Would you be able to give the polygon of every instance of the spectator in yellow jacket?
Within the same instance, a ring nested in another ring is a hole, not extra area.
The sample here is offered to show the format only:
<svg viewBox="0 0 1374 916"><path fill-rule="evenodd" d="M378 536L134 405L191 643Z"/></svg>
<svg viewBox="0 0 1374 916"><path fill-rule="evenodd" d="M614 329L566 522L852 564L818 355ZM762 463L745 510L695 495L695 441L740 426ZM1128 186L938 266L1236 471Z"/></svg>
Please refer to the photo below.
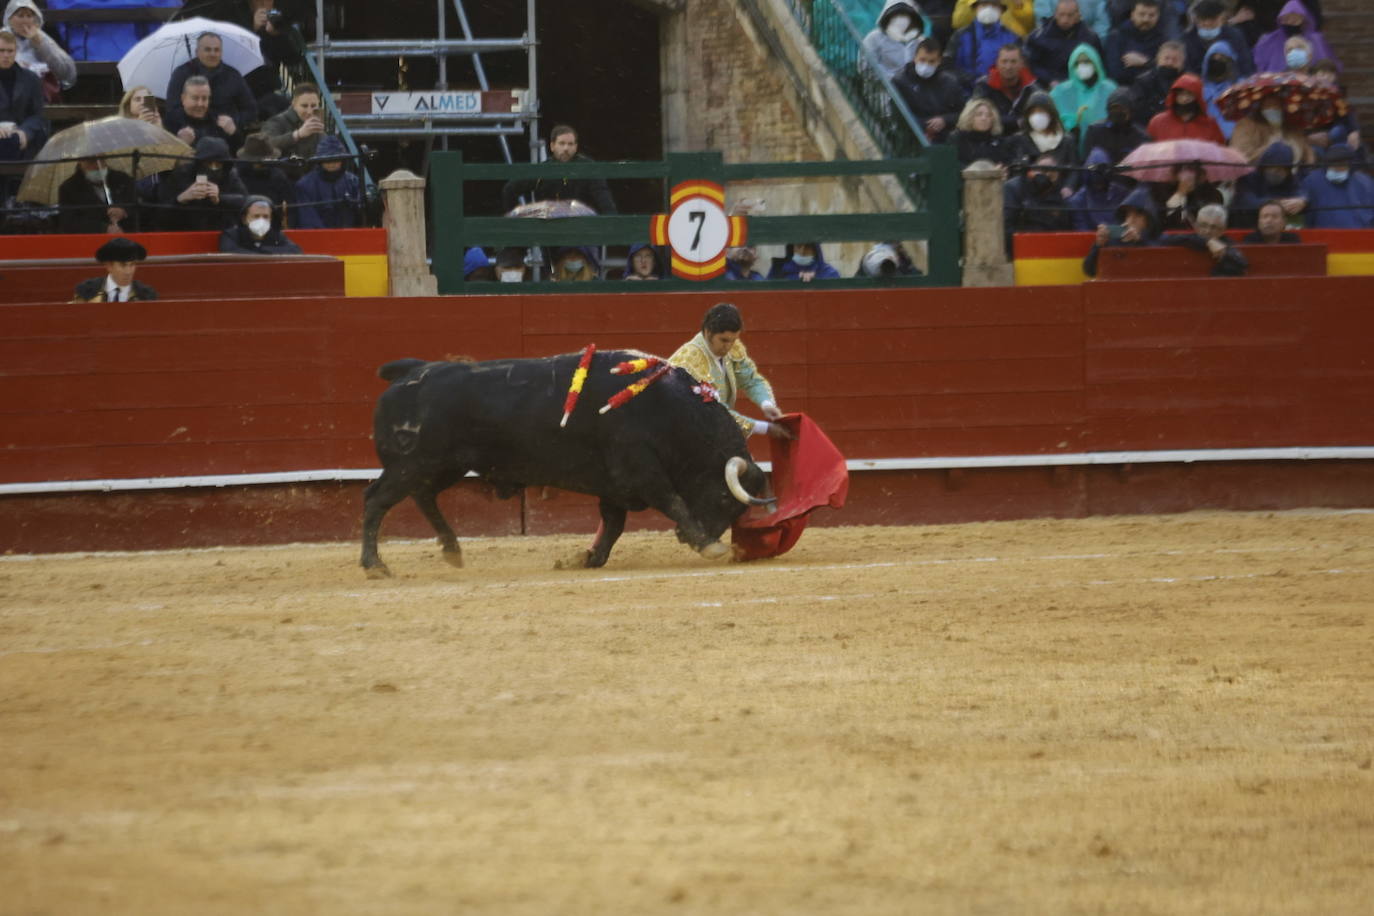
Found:
<svg viewBox="0 0 1374 916"><path fill-rule="evenodd" d="M1002 24L1019 36L1023 37L1033 31L1036 25L1033 0L1004 0L1004 11L1001 17ZM958 0L952 15L952 25L955 30L966 27L974 21L974 8L978 0Z"/></svg>

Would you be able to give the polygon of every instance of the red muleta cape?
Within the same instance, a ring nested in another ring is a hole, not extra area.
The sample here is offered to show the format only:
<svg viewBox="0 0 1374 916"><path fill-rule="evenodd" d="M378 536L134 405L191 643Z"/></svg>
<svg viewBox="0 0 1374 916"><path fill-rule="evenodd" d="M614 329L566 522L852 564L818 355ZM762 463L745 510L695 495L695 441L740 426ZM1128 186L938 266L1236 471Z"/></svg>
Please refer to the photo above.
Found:
<svg viewBox="0 0 1374 916"><path fill-rule="evenodd" d="M810 512L820 507L842 508L847 497L848 475L844 457L817 425L804 414L789 414L778 420L794 436L792 440L770 439L771 479L773 494L778 500L775 510L769 512L766 507L752 507L733 524L732 536L736 560L754 560L782 555L793 547L805 530Z"/></svg>

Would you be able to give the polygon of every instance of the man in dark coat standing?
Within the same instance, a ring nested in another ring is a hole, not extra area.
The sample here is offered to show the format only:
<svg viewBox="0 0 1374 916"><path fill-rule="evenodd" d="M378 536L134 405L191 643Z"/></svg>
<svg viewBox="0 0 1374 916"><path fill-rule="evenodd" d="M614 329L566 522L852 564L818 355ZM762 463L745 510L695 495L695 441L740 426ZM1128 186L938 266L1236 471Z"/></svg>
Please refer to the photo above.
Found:
<svg viewBox="0 0 1374 916"><path fill-rule="evenodd" d="M1081 44L1089 44L1102 56L1103 49L1101 41L1095 32L1083 22L1077 0L1060 0L1053 15L1025 39L1025 47L1028 66L1040 81L1050 87L1067 79L1069 59L1074 49Z"/></svg>
<svg viewBox="0 0 1374 916"><path fill-rule="evenodd" d="M59 186L59 228L62 233L99 233L131 231L137 196L134 180L127 173L109 168L103 158L80 159L77 170Z"/></svg>
<svg viewBox="0 0 1374 916"><path fill-rule="evenodd" d="M133 279L138 263L146 259L147 253L143 246L127 238L119 237L106 242L97 251L95 257L107 270L106 275L89 279L77 285L72 302L150 301L159 298L156 290Z"/></svg>
<svg viewBox="0 0 1374 916"><path fill-rule="evenodd" d="M577 200L593 208L601 215L611 215L618 211L604 179L596 178L574 179L552 177L548 178L511 180L502 189L502 205L507 212L520 204L519 197L525 197L527 202L550 200ZM550 131L549 146L551 156L544 164L556 173L557 167L562 164L593 161L579 152L579 138L575 129L566 125L557 125Z"/></svg>
<svg viewBox="0 0 1374 916"><path fill-rule="evenodd" d="M942 55L939 42L932 38L925 38L918 43L913 60L900 70L893 80L893 85L904 101L931 143L942 143L954 128L965 103L965 94L958 78L948 70L941 68Z"/></svg>
<svg viewBox="0 0 1374 916"><path fill-rule="evenodd" d="M172 71L165 96L169 106L169 111L179 107L183 85L191 75L205 77L211 89L211 105L218 117L227 118L232 122L232 126L221 124L227 134L243 134L249 125L257 121L257 104L242 74L235 68L222 62L222 38L215 33L207 32L201 35L197 41L195 58L179 66Z"/></svg>

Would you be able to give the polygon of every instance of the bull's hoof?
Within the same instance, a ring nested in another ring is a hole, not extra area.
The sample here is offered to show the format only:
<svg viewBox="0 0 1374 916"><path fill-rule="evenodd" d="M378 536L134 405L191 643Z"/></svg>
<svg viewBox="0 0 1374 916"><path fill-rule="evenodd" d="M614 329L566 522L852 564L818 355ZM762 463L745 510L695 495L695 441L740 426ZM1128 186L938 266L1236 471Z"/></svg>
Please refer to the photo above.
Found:
<svg viewBox="0 0 1374 916"><path fill-rule="evenodd" d="M365 573L368 579L381 579L390 578L392 574L388 567L383 563L379 563L373 566L365 568Z"/></svg>
<svg viewBox="0 0 1374 916"><path fill-rule="evenodd" d="M464 564L462 553L458 550L446 550L442 552L443 561L456 568L463 568Z"/></svg>
<svg viewBox="0 0 1374 916"><path fill-rule="evenodd" d="M580 569L589 567L591 564L592 551L583 549L578 551L569 557L555 560L554 568L559 570L566 569Z"/></svg>
<svg viewBox="0 0 1374 916"><path fill-rule="evenodd" d="M703 558L710 560L718 560L723 558L730 554L730 548L718 541L713 541L700 548L699 553Z"/></svg>

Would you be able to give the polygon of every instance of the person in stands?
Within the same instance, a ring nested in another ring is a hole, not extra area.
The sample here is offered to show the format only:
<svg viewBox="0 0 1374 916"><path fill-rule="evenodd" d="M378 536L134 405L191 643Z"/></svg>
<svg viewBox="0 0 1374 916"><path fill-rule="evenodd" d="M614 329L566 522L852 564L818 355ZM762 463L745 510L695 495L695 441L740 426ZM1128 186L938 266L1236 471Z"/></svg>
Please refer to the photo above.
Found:
<svg viewBox="0 0 1374 916"><path fill-rule="evenodd" d="M168 109L163 120L164 129L176 135L189 145L194 146L199 139L214 138L221 140L232 150L236 150L243 142L245 135L228 115L218 113L212 106L210 82L204 76L193 75L182 84L178 106Z"/></svg>
<svg viewBox="0 0 1374 916"><path fill-rule="evenodd" d="M584 282L600 280L600 266L594 251L587 246L574 246L553 248L551 260L550 279L555 282Z"/></svg>
<svg viewBox="0 0 1374 916"><path fill-rule="evenodd" d="M1210 204L1223 204L1225 199L1220 187L1215 183L1208 180L1206 171L1202 164L1195 162L1176 165L1172 170L1173 180L1168 182L1155 182L1150 184L1150 189L1158 204L1161 224L1165 230L1184 230L1192 227L1201 208Z"/></svg>
<svg viewBox="0 0 1374 916"><path fill-rule="evenodd" d="M1107 104L1111 94L1119 87L1107 77L1096 49L1086 43L1077 47L1072 54L1069 77L1051 90L1051 95L1059 112L1061 120L1067 130L1083 133L1088 126L1107 117Z"/></svg>
<svg viewBox="0 0 1374 916"><path fill-rule="evenodd" d="M1108 33L1104 45L1104 63L1111 78L1121 86L1129 86L1150 68L1166 38L1165 32L1160 23L1160 0L1135 0L1132 6L1129 20Z"/></svg>
<svg viewBox="0 0 1374 916"><path fill-rule="evenodd" d="M1011 139L1014 160L1029 162L1050 155L1055 165L1071 169L1079 164L1078 145L1074 135L1066 130L1059 117L1058 110L1049 93L1036 93L1028 100L1020 132ZM1079 183L1076 173L1056 171L1053 176L1055 185L1066 199L1077 189Z"/></svg>
<svg viewBox="0 0 1374 916"><path fill-rule="evenodd" d="M1040 82L1051 87L1068 79L1071 55L1080 45L1089 44L1100 55L1102 48L1101 40L1093 30L1083 22L1078 0L1059 0L1054 9L1053 17L1047 19L1025 39L1025 50L1028 65Z"/></svg>
<svg viewBox="0 0 1374 916"><path fill-rule="evenodd" d="M483 248L475 246L467 248L464 257L464 281L491 282L496 281L496 274L489 257Z"/></svg>
<svg viewBox="0 0 1374 916"><path fill-rule="evenodd" d="M1132 105L1133 120L1142 127L1146 127L1154 116L1166 109L1173 85L1182 74L1185 52L1181 43L1174 41L1166 41L1161 46L1155 58L1155 65L1137 77L1130 86Z"/></svg>
<svg viewBox="0 0 1374 916"><path fill-rule="evenodd" d="M264 133L259 132L247 136L239 155L239 162L235 168L249 195L269 197L277 209L284 209L282 205L294 206L296 199L295 185L279 166L276 151Z"/></svg>
<svg viewBox="0 0 1374 916"><path fill-rule="evenodd" d="M579 152L580 146L578 133L572 126L558 125L550 130L549 141L550 158L544 164L556 177L512 180L502 188L502 204L506 213L518 206L522 196L529 202L552 200L577 200L603 215L613 215L617 212L614 200L604 179L597 178L570 179L557 176L557 167L562 164L590 162L591 158Z"/></svg>
<svg viewBox="0 0 1374 916"><path fill-rule="evenodd" d="M1237 54L1236 62L1238 74L1242 78L1256 72L1253 58L1249 51L1249 44L1240 30L1228 24L1227 6L1222 0L1196 0L1191 9L1192 25L1183 35L1181 39L1186 51L1185 70L1191 73L1201 73L1206 52L1215 41L1225 41Z"/></svg>
<svg viewBox="0 0 1374 916"><path fill-rule="evenodd" d="M1037 22L1033 0L1003 0L1000 22L1015 35L1018 41L1035 29ZM986 14L982 20L978 18L979 7L984 0L957 0L953 13L951 23L955 30L964 28L975 22L985 22Z"/></svg>
<svg viewBox="0 0 1374 916"><path fill-rule="evenodd" d="M73 59L54 38L43 31L44 19L41 9L33 0L10 0L3 13L3 24L17 37L17 64L31 71L44 82L46 100L54 102L61 91L73 88L77 79L77 68Z"/></svg>
<svg viewBox="0 0 1374 916"><path fill-rule="evenodd" d="M18 40L10 31L0 29L0 161L16 161L32 159L46 140L47 124L43 116L45 102L41 80L35 75L17 64ZM0 177L0 203L8 196L5 178Z"/></svg>
<svg viewBox="0 0 1374 916"><path fill-rule="evenodd" d="M196 141L194 148L194 160L178 165L158 183L159 223L164 230L182 230L219 231L231 223L242 207L247 191L238 175L229 164L231 157L228 145L222 139L207 137Z"/></svg>
<svg viewBox="0 0 1374 916"><path fill-rule="evenodd" d="M956 147L961 164L968 165L975 161L986 160L1001 165L1009 165L1015 155L1008 139L1002 136L1001 123L993 103L986 99L973 98L966 105L950 138L950 143Z"/></svg>
<svg viewBox="0 0 1374 916"><path fill-rule="evenodd" d="M807 282L818 279L834 279L840 276L839 272L825 260L819 241L812 241L787 245L783 257L773 259L773 265L768 276L768 280L796 280Z"/></svg>
<svg viewBox="0 0 1374 916"><path fill-rule="evenodd" d="M1247 228L1255 226L1260 206L1269 200L1279 202L1288 221L1296 225L1301 223L1308 201L1308 195L1302 184L1302 176L1298 174L1292 148L1282 141L1275 141L1260 157L1255 171L1242 177L1236 182L1231 211L1234 225Z"/></svg>
<svg viewBox="0 0 1374 916"><path fill-rule="evenodd" d="M877 20L875 28L864 37L862 44L865 54L860 55L859 64L861 70L868 68L870 55L882 69L883 75L890 79L913 57L917 43L926 30L925 20L918 6L909 0L886 0Z"/></svg>
<svg viewBox="0 0 1374 916"><path fill-rule="evenodd" d="M145 86L136 86L125 92L119 106L119 115L123 117L140 119L159 127L164 127L156 99L149 88Z"/></svg>
<svg viewBox="0 0 1374 916"><path fill-rule="evenodd" d="M726 272L724 276L728 280L756 282L766 280L765 276L754 269L758 259L758 252L755 246L740 246L726 249Z"/></svg>
<svg viewBox="0 0 1374 916"><path fill-rule="evenodd" d="M1115 172L1109 153L1100 148L1092 148L1084 164L1088 170L1079 189L1068 201L1073 229L1077 231L1094 231L1098 225L1107 223L1132 190L1131 182Z"/></svg>
<svg viewBox="0 0 1374 916"><path fill-rule="evenodd" d="M1066 188L1054 154L1047 153L1037 156L1022 175L1011 179L1004 186L1004 223L1007 236L1007 249L1011 251L1011 236L1018 232L1056 232L1067 231L1072 227L1067 202Z"/></svg>
<svg viewBox="0 0 1374 916"><path fill-rule="evenodd" d="M1293 151L1297 163L1301 166L1308 166L1317 162L1315 153L1307 139L1304 131L1288 124L1282 100L1273 95L1266 97L1246 115L1235 123L1229 143L1230 147L1243 155L1249 162L1254 163L1276 142L1286 143Z"/></svg>
<svg viewBox="0 0 1374 916"><path fill-rule="evenodd" d="M344 167L349 154L342 140L332 135L325 135L316 148L317 166L295 184L295 227L306 229L329 229L352 228L361 223L362 187L359 178Z"/></svg>
<svg viewBox="0 0 1374 916"><path fill-rule="evenodd" d="M954 127L965 101L964 91L957 77L947 69L942 68L942 54L939 43L930 37L919 41L913 60L903 67L893 81L893 86L905 103L927 137L933 143L942 143Z"/></svg>
<svg viewBox="0 0 1374 916"><path fill-rule="evenodd" d="M286 237L275 223L273 204L269 198L258 196L249 196L244 204L238 224L223 230L218 247L221 253L278 255L303 253L300 247Z"/></svg>
<svg viewBox="0 0 1374 916"><path fill-rule="evenodd" d="M996 65L1001 48L1019 43L1019 36L1000 21L1006 8L1002 0L979 0L974 12L975 21L955 32L951 40L953 58L955 66L970 77L976 77L986 73Z"/></svg>
<svg viewBox="0 0 1374 916"><path fill-rule="evenodd" d="M1106 119L1089 126L1081 146L1089 150L1099 149L1105 153L1112 165L1120 163L1129 153L1150 140L1148 134L1132 118L1131 95L1127 88L1119 88L1108 98Z"/></svg>
<svg viewBox="0 0 1374 916"><path fill-rule="evenodd" d="M1083 262L1083 272L1090 277L1096 277L1101 249L1107 247L1129 246L1142 247L1156 245L1162 230L1154 201L1147 188L1137 187L1121 204L1116 210L1117 225L1100 224L1097 228L1093 245Z"/></svg>
<svg viewBox="0 0 1374 916"><path fill-rule="evenodd" d="M1025 65L1020 46L1008 43L1000 49L994 66L974 84L973 98L989 100L997 110L1004 136L1010 137L1018 132L1026 104L1033 95L1046 90Z"/></svg>
<svg viewBox="0 0 1374 916"><path fill-rule="evenodd" d="M313 157L320 141L327 133L321 111L321 96L319 88L312 83L299 83L293 88L290 107L267 120L262 131L282 156L309 159Z"/></svg>
<svg viewBox="0 0 1374 916"><path fill-rule="evenodd" d="M1204 105L1202 79L1191 73L1185 73L1176 80L1169 95L1166 108L1151 119L1147 131L1151 139L1155 142L1178 139L1198 139L1224 145L1227 141L1218 124L1207 114Z"/></svg>
<svg viewBox="0 0 1374 916"><path fill-rule="evenodd" d="M1277 28L1261 36L1254 45L1253 57L1256 70L1260 72L1276 72L1291 68L1292 64L1288 59L1287 41L1299 36L1306 40L1308 57L1301 65L1314 63L1318 60L1327 59L1339 63L1307 6L1300 0L1288 0L1280 11L1277 21Z"/></svg>
<svg viewBox="0 0 1374 916"><path fill-rule="evenodd" d="M1169 246L1183 247L1206 252L1213 261L1212 276L1226 276L1233 277L1244 276L1248 270L1248 260L1232 243L1226 235L1228 214L1224 206L1217 204L1209 204L1200 208L1193 222L1193 232L1163 237L1162 244Z"/></svg>
<svg viewBox="0 0 1374 916"><path fill-rule="evenodd" d="M87 158L80 160L74 173L59 186L58 198L59 212L58 226L61 233L102 233L117 234L134 229L132 217L137 205L137 195L133 179L125 172L110 168L103 158Z"/></svg>
<svg viewBox="0 0 1374 916"><path fill-rule="evenodd" d="M210 107L216 112L216 120L227 135L244 134L251 125L257 122L257 104L242 75L237 69L223 62L223 45L221 36L211 31L200 34L196 44L196 56L172 71L164 97L170 106L180 106L183 86L191 77L198 76L206 80L211 92Z"/></svg>
<svg viewBox="0 0 1374 916"><path fill-rule="evenodd" d="M1243 244L1287 244L1298 243L1302 240L1298 233L1286 230L1287 216L1282 204L1277 200L1270 200L1261 205L1258 212L1257 227L1243 239Z"/></svg>
<svg viewBox="0 0 1374 916"><path fill-rule="evenodd" d="M95 258L107 271L104 276L89 279L77 285L74 291L73 303L96 302L149 301L159 298L156 290L134 279L138 264L146 259L147 252L144 246L127 238L119 237L106 242L96 251Z"/></svg>
<svg viewBox="0 0 1374 916"><path fill-rule="evenodd" d="M661 280L667 275L663 255L654 247L643 242L630 247L627 257L626 267L622 279L630 281Z"/></svg>
<svg viewBox="0 0 1374 916"><path fill-rule="evenodd" d="M741 315L733 304L719 303L707 311L698 334L678 348L668 360L669 364L683 369L700 382L709 383L715 390L715 398L728 409L745 435L768 435L775 438L790 439L790 435L783 426L774 422L783 416L770 384L750 357L740 337L744 328ZM762 409L766 420L754 420L736 411L735 406L741 392Z"/></svg>
<svg viewBox="0 0 1374 916"><path fill-rule="evenodd" d="M1374 228L1374 179L1363 172L1352 169L1352 152L1344 143L1330 145L1325 155L1324 167L1313 171L1304 180L1303 186L1309 201L1307 225L1311 228L1367 229Z"/></svg>

